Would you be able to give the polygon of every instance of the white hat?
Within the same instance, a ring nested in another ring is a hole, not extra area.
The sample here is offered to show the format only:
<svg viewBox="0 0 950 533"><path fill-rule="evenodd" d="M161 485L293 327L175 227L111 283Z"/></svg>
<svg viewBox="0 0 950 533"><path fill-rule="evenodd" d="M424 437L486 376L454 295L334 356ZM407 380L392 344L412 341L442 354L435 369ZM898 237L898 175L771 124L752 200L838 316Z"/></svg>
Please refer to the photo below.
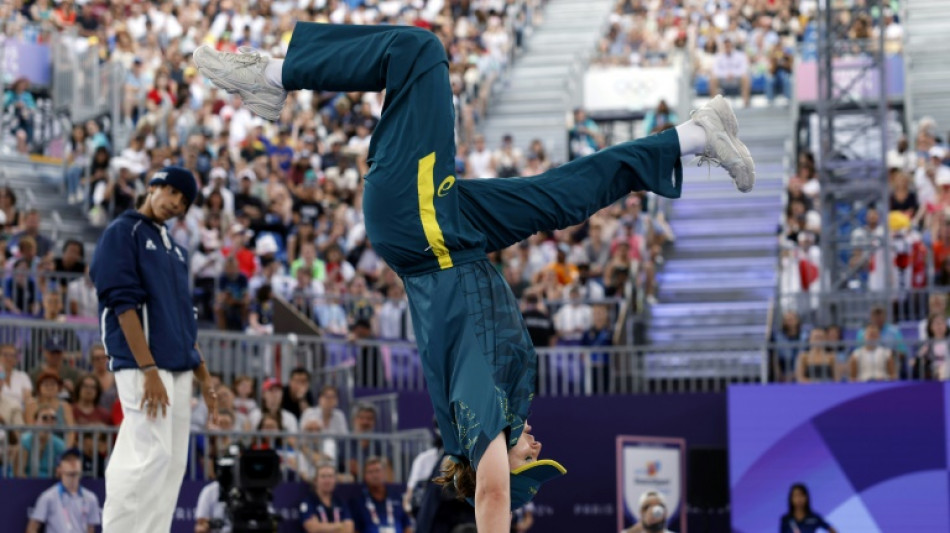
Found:
<svg viewBox="0 0 950 533"><path fill-rule="evenodd" d="M936 173L935 181L938 186L950 185L950 168L942 165L937 168Z"/></svg>
<svg viewBox="0 0 950 533"><path fill-rule="evenodd" d="M887 169L902 169L904 165L904 161L902 157L898 153L894 152L889 152L887 155Z"/></svg>
<svg viewBox="0 0 950 533"><path fill-rule="evenodd" d="M256 242L256 247L255 249L256 255L260 256L277 253L279 248L275 238L269 234L265 234L259 236Z"/></svg>
<svg viewBox="0 0 950 533"><path fill-rule="evenodd" d="M227 172L224 168L220 167L214 167L210 172L210 177L213 181L213 179L227 179Z"/></svg>
<svg viewBox="0 0 950 533"><path fill-rule="evenodd" d="M821 216L816 210L811 210L806 213L805 218L805 230L815 232L820 232L821 226Z"/></svg>
<svg viewBox="0 0 950 533"><path fill-rule="evenodd" d="M947 148L939 145L934 145L929 151L929 156L935 158L942 159L946 158L947 154Z"/></svg>

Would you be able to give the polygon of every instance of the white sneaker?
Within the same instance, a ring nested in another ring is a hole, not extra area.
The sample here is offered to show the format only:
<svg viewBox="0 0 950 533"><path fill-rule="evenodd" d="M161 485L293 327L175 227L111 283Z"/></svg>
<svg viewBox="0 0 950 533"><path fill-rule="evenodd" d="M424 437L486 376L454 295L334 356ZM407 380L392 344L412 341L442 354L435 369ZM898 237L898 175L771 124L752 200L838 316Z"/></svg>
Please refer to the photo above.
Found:
<svg viewBox="0 0 950 533"><path fill-rule="evenodd" d="M723 167L733 179L739 191L748 192L752 190L755 180L754 162L748 149L738 138L738 126L736 117L730 104L722 96L717 96L701 108L693 112L692 117L695 123L704 129L706 134L706 146L703 152L699 157L699 164L712 163Z"/></svg>
<svg viewBox="0 0 950 533"><path fill-rule="evenodd" d="M287 97L287 91L271 84L263 73L269 58L258 51L247 47L242 47L239 53L220 52L208 45L203 45L194 51L193 60L199 72L220 88L232 94L239 93L245 107L266 120L276 121Z"/></svg>

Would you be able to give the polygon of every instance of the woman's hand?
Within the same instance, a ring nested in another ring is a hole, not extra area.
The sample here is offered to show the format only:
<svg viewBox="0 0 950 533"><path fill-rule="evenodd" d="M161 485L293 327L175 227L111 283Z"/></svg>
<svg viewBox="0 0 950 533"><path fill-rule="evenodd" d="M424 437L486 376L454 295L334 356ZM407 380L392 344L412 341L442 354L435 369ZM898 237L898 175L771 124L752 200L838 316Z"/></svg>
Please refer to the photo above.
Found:
<svg viewBox="0 0 950 533"><path fill-rule="evenodd" d="M143 396L140 407L146 411L148 418L153 419L157 418L159 408L161 408L161 414L164 419L169 403L167 392L156 367L153 367L145 371L144 389Z"/></svg>

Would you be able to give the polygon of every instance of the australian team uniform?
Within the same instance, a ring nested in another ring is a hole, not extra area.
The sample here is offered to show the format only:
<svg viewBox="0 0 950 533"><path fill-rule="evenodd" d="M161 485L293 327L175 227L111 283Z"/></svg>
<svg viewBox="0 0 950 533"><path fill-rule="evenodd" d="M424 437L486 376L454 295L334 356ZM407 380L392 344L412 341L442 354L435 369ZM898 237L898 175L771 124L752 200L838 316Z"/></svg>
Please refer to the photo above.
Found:
<svg viewBox="0 0 950 533"><path fill-rule="evenodd" d="M523 430L533 392L537 358L514 297L501 275L486 261L486 252L503 249L537 232L575 225L634 190L650 190L667 197L679 197L682 181L679 141L675 129L610 148L531 178L468 180L455 176L454 110L445 49L434 33L413 27L332 25L297 22L282 69L282 81L286 90L311 89L331 91L386 91L385 107L371 139L363 200L367 234L375 250L404 280L427 384L445 444L446 453L475 466L490 442L504 430L512 447Z"/></svg>

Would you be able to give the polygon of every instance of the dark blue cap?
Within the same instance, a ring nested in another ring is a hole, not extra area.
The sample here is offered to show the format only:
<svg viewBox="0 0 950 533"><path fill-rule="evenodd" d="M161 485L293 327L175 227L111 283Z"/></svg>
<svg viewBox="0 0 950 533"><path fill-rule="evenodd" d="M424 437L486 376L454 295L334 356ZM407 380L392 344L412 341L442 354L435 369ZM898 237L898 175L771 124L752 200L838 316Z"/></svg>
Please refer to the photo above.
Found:
<svg viewBox="0 0 950 533"><path fill-rule="evenodd" d="M192 173L187 169L175 166L167 166L154 174L148 185L170 185L182 193L186 200L188 207L193 203L197 195L197 183Z"/></svg>
<svg viewBox="0 0 950 533"><path fill-rule="evenodd" d="M80 460L84 459L83 458L83 454L79 449L74 447L75 448L70 448L66 450L61 454L59 458L59 463L68 458L74 457Z"/></svg>

